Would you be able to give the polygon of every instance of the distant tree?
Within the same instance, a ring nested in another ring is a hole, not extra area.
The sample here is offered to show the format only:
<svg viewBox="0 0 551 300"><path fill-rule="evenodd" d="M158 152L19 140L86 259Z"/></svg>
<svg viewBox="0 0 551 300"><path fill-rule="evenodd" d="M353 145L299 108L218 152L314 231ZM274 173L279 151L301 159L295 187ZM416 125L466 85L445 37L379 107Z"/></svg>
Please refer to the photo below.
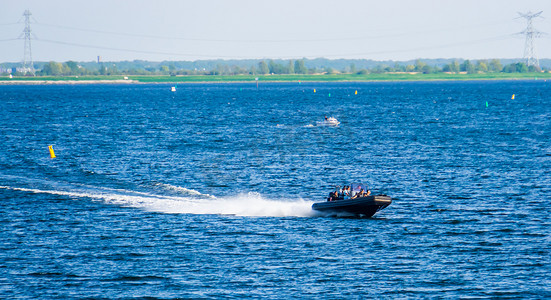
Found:
<svg viewBox="0 0 551 300"><path fill-rule="evenodd" d="M269 70L270 73L277 74L284 74L288 73L288 68L281 64L280 63L276 63L274 60L270 60L268 64Z"/></svg>
<svg viewBox="0 0 551 300"><path fill-rule="evenodd" d="M423 67L424 69L426 65L427 67L427 64L418 59L417 61L416 59L415 65L415 69L413 69L417 72L423 72Z"/></svg>
<svg viewBox="0 0 551 300"><path fill-rule="evenodd" d="M77 62L72 61L68 61L64 64L69 68L69 73L72 75L79 75L81 73L78 66Z"/></svg>
<svg viewBox="0 0 551 300"><path fill-rule="evenodd" d="M338 73L335 69L331 67L327 67L326 69L325 67L325 73L328 75L336 74Z"/></svg>
<svg viewBox="0 0 551 300"><path fill-rule="evenodd" d="M425 65L421 70L422 73L425 74L429 74L433 73L433 68L431 66L427 65Z"/></svg>
<svg viewBox="0 0 551 300"><path fill-rule="evenodd" d="M258 72L261 74L268 74L270 71L268 66L266 62L264 60L260 62L259 63L259 67Z"/></svg>
<svg viewBox="0 0 551 300"><path fill-rule="evenodd" d="M170 68L169 67L165 65L162 65L159 67L159 71L163 74L168 74L170 70Z"/></svg>
<svg viewBox="0 0 551 300"><path fill-rule="evenodd" d="M299 60L296 60L294 64L294 70L296 74L308 74L308 70L305 66L305 63L303 59Z"/></svg>
<svg viewBox="0 0 551 300"><path fill-rule="evenodd" d="M492 59L489 63L488 70L491 72L501 72L503 69L503 67L501 63L498 59Z"/></svg>
<svg viewBox="0 0 551 300"><path fill-rule="evenodd" d="M516 72L516 65L514 64L510 64L505 66L504 66L502 70L502 72L507 73L512 73Z"/></svg>
<svg viewBox="0 0 551 300"><path fill-rule="evenodd" d="M274 60L269 60L268 65L270 75L271 74L277 74L278 72L278 67Z"/></svg>
<svg viewBox="0 0 551 300"><path fill-rule="evenodd" d="M50 75L57 76L62 75L63 71L63 65L60 63L52 61L48 62L50 63L45 64L42 70L42 73L45 75Z"/></svg>
<svg viewBox="0 0 551 300"><path fill-rule="evenodd" d="M350 73L354 74L355 73L357 72L356 67L354 63L351 63L350 66Z"/></svg>
<svg viewBox="0 0 551 300"><path fill-rule="evenodd" d="M487 62L483 60L478 60L476 66L476 71L485 73L488 72L488 67Z"/></svg>
<svg viewBox="0 0 551 300"><path fill-rule="evenodd" d="M503 72L508 73L526 73L528 72L528 68L526 64L524 63L519 63L514 63L507 65L503 68Z"/></svg>
<svg viewBox="0 0 551 300"><path fill-rule="evenodd" d="M289 60L287 73L290 74L295 74L295 71L294 64L293 60Z"/></svg>
<svg viewBox="0 0 551 300"><path fill-rule="evenodd" d="M442 71L447 72L458 73L461 69L460 65L459 67L459 62L456 61L458 60L455 60L450 63L444 66L444 68L442 68Z"/></svg>
<svg viewBox="0 0 551 300"><path fill-rule="evenodd" d="M229 66L221 64L217 64L215 69L212 71L213 75L228 75L231 73L231 69Z"/></svg>
<svg viewBox="0 0 551 300"><path fill-rule="evenodd" d="M396 63L395 63L394 67L394 71L397 72L406 72L406 66L402 64Z"/></svg>
<svg viewBox="0 0 551 300"><path fill-rule="evenodd" d="M385 71L386 66L384 65L379 64L377 65L369 71L371 71L371 73L378 74L384 73Z"/></svg>
<svg viewBox="0 0 551 300"><path fill-rule="evenodd" d="M394 70L395 69L385 64L379 64L370 70L370 72L376 74L393 72Z"/></svg>
<svg viewBox="0 0 551 300"><path fill-rule="evenodd" d="M528 72L534 73L535 72L542 72L542 69L540 67L532 65L531 65L529 66L528 67Z"/></svg>
<svg viewBox="0 0 551 300"><path fill-rule="evenodd" d="M469 74L475 73L475 66L469 61L471 60L466 60L460 65L460 69L462 72L466 72Z"/></svg>
<svg viewBox="0 0 551 300"><path fill-rule="evenodd" d="M119 74L119 72L117 67L114 63L112 66L107 69L107 75L115 75Z"/></svg>
<svg viewBox="0 0 551 300"><path fill-rule="evenodd" d="M144 75L146 74L146 70L145 69L141 69L133 68L131 69L129 69L127 73L130 75Z"/></svg>
<svg viewBox="0 0 551 300"><path fill-rule="evenodd" d="M241 67L237 65L233 65L232 67L231 65L230 71L232 75L236 75L245 74L249 72L244 68Z"/></svg>
<svg viewBox="0 0 551 300"><path fill-rule="evenodd" d="M413 65L407 65L405 70L407 71L405 72L414 72L415 70L415 66Z"/></svg>

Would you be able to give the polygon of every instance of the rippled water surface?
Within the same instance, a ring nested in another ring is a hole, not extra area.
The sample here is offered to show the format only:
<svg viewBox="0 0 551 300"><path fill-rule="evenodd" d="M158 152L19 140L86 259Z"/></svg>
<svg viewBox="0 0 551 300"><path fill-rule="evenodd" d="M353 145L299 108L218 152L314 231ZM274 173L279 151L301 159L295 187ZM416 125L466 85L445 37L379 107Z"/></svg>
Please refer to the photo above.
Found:
<svg viewBox="0 0 551 300"><path fill-rule="evenodd" d="M258 90L254 84L207 84L179 85L175 93L166 85L112 85L0 86L0 298L284 298L380 298L472 297L551 298L549 201L551 197L551 82L541 81L373 83L261 83ZM314 214L310 204L323 200L333 186L352 181L369 183L373 192L391 195L393 204L370 219L333 217ZM337 127L322 123L324 116L333 116L341 122ZM49 158L48 145L52 145L57 158Z"/></svg>

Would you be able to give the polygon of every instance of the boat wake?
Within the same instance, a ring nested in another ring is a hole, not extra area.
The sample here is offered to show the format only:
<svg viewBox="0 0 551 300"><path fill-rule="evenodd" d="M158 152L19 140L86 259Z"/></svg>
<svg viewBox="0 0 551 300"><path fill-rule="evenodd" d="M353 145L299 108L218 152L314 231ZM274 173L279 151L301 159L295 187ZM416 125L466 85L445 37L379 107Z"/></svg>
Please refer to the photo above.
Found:
<svg viewBox="0 0 551 300"><path fill-rule="evenodd" d="M311 210L312 202L301 200L288 201L268 199L257 193L249 193L219 198L191 189L165 184L156 184L162 188L171 190L176 195L167 195L119 189L87 186L74 186L69 189L49 188L31 188L7 186L0 186L1 189L27 193L56 195L71 198L85 198L110 204L141 209L153 212L176 214L211 214L245 216L272 217L285 217L289 216L302 217L309 217L317 214Z"/></svg>
<svg viewBox="0 0 551 300"><path fill-rule="evenodd" d="M184 195L196 196L198 197L210 199L216 199L216 197L208 194L204 194L192 189L189 189L184 187L176 186L168 184L161 183L157 183L154 185L163 189L183 194Z"/></svg>

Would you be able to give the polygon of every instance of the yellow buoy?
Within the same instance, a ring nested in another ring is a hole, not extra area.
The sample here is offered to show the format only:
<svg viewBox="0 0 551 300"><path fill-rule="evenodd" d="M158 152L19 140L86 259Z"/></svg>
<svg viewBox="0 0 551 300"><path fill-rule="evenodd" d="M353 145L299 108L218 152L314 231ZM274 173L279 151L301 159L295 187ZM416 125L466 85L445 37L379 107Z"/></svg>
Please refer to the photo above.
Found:
<svg viewBox="0 0 551 300"><path fill-rule="evenodd" d="M50 146L48 146L51 158L55 158L56 157L54 152L53 147L51 144Z"/></svg>
<svg viewBox="0 0 551 300"><path fill-rule="evenodd" d="M513 101L515 98L515 94L513 94L511 98Z"/></svg>
<svg viewBox="0 0 551 300"><path fill-rule="evenodd" d="M313 92L316 93L316 89L314 89Z"/></svg>
<svg viewBox="0 0 551 300"><path fill-rule="evenodd" d="M358 93L357 89L355 92L355 95L359 94Z"/></svg>

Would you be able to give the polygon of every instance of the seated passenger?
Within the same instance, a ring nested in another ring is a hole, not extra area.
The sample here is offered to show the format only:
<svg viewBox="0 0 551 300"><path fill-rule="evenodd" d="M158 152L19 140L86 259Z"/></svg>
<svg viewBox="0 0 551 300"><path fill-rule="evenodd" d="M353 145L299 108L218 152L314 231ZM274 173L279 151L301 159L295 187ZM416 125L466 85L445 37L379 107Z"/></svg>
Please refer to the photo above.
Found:
<svg viewBox="0 0 551 300"><path fill-rule="evenodd" d="M364 193L365 193L363 189L364 188L360 189L361 190L357 193L356 194L353 198L355 198L364 197Z"/></svg>
<svg viewBox="0 0 551 300"><path fill-rule="evenodd" d="M345 197L349 196L350 192L350 190L348 186L345 186L343 189L343 196Z"/></svg>
<svg viewBox="0 0 551 300"><path fill-rule="evenodd" d="M329 195L328 201L334 201L338 200L339 194L338 196L338 191L333 191L335 192L331 192Z"/></svg>

